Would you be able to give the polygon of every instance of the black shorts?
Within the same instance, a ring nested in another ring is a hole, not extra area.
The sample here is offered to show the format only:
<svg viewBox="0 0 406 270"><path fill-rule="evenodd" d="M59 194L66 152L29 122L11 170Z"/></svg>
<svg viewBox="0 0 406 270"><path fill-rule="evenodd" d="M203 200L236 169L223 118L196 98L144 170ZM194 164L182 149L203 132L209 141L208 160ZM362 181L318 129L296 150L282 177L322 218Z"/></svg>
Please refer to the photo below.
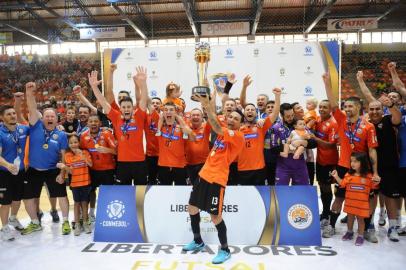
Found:
<svg viewBox="0 0 406 270"><path fill-rule="evenodd" d="M189 178L192 185L197 181L199 176L198 174L203 166L204 166L204 163L200 164L192 165L188 165L186 166L187 172L187 174Z"/></svg>
<svg viewBox="0 0 406 270"><path fill-rule="evenodd" d="M76 203L85 202L89 202L90 198L90 193L92 189L92 187L93 186L89 185L88 186L74 187L71 188L73 196L74 202Z"/></svg>
<svg viewBox="0 0 406 270"><path fill-rule="evenodd" d="M157 184L158 166L158 156L146 156L147 173L148 179L148 185L155 185Z"/></svg>
<svg viewBox="0 0 406 270"><path fill-rule="evenodd" d="M384 195L391 198L399 198L401 195L401 190L400 183L402 180L406 180L406 178L400 178L399 175L399 170L398 168L394 168L392 169L386 169L379 173L381 180L379 184L379 191Z"/></svg>
<svg viewBox="0 0 406 270"><path fill-rule="evenodd" d="M146 185L147 183L147 170L145 161L141 161L139 162L117 162L116 184L121 185L132 185L134 182L134 185Z"/></svg>
<svg viewBox="0 0 406 270"><path fill-rule="evenodd" d="M251 185L259 186L261 185L265 185L266 172L264 168L262 169L254 170L242 171L238 171L238 184L246 186Z"/></svg>
<svg viewBox="0 0 406 270"><path fill-rule="evenodd" d="M403 168L399 168L398 173L399 180L400 184L400 192L402 197L406 198L406 167L401 167Z"/></svg>
<svg viewBox="0 0 406 270"><path fill-rule="evenodd" d="M213 215L217 215L221 214L223 207L225 188L218 184L214 183L210 183L203 179L199 177L198 181L194 184L189 200L189 204L209 213Z"/></svg>
<svg viewBox="0 0 406 270"><path fill-rule="evenodd" d="M332 172L337 167L334 165L321 165L317 163L316 164L316 177L319 184L323 184L328 185L326 184L331 184L334 182L332 176L330 176L330 172Z"/></svg>
<svg viewBox="0 0 406 270"><path fill-rule="evenodd" d="M236 162L234 162L230 164L229 168L229 172L228 181L227 185L238 185L238 163Z"/></svg>
<svg viewBox="0 0 406 270"><path fill-rule="evenodd" d="M29 166L27 173L27 179L24 183L24 194L23 198L28 199L39 198L41 193L42 188L44 183L46 183L49 193L50 198L60 197L67 197L66 187L66 183L60 184L56 182L56 178L60 171L59 169L53 169L42 171L37 170Z"/></svg>
<svg viewBox="0 0 406 270"><path fill-rule="evenodd" d="M176 185L186 185L186 169L184 168L179 168L169 167L159 166L158 173L158 180L160 185L172 185L173 183Z"/></svg>
<svg viewBox="0 0 406 270"><path fill-rule="evenodd" d="M14 175L7 171L0 170L0 205L9 205L13 201L19 201L23 198L24 190L24 182L26 179L26 175L24 170L19 171L18 175Z"/></svg>
<svg viewBox="0 0 406 270"><path fill-rule="evenodd" d="M116 170L89 170L90 177L92 190L96 190L100 185L114 185L115 183L114 179L115 171Z"/></svg>
<svg viewBox="0 0 406 270"><path fill-rule="evenodd" d="M336 182L335 189L335 196L341 198L345 199L345 188L340 188L338 184ZM338 165L336 168L338 175L341 179L343 179L345 175L348 171L349 169Z"/></svg>

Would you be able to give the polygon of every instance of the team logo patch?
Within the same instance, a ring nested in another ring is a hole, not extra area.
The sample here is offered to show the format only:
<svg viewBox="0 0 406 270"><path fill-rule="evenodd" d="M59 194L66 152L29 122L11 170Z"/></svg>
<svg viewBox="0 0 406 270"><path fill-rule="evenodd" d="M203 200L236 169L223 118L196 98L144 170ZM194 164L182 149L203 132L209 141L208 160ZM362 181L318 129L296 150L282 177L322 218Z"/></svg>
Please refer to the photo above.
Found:
<svg viewBox="0 0 406 270"><path fill-rule="evenodd" d="M257 130L257 127L253 127L252 130L253 132L257 132L258 128Z"/></svg>
<svg viewBox="0 0 406 270"><path fill-rule="evenodd" d="M116 220L120 218L124 215L125 211L125 206L123 202L118 200L113 200L115 201L112 201L108 204L106 212L107 212L108 217L114 220Z"/></svg>
<svg viewBox="0 0 406 270"><path fill-rule="evenodd" d="M289 208L287 216L289 224L293 227L297 229L306 229L312 224L313 216L311 211L306 205L302 204L295 204Z"/></svg>
<svg viewBox="0 0 406 270"><path fill-rule="evenodd" d="M360 134L362 134L362 129L357 129L357 133Z"/></svg>
<svg viewBox="0 0 406 270"><path fill-rule="evenodd" d="M59 139L58 138L58 135L57 134L53 134L52 138L55 140Z"/></svg>
<svg viewBox="0 0 406 270"><path fill-rule="evenodd" d="M230 136L234 136L235 132L234 134L234 131L230 130L228 131L229 135Z"/></svg>
<svg viewBox="0 0 406 270"><path fill-rule="evenodd" d="M69 126L68 129L70 131L74 130L73 129L73 126Z"/></svg>
<svg viewBox="0 0 406 270"><path fill-rule="evenodd" d="M361 178L361 183L364 184L366 183L366 179L365 178Z"/></svg>
<svg viewBox="0 0 406 270"><path fill-rule="evenodd" d="M24 130L23 129L19 129L19 133L22 134L23 134Z"/></svg>

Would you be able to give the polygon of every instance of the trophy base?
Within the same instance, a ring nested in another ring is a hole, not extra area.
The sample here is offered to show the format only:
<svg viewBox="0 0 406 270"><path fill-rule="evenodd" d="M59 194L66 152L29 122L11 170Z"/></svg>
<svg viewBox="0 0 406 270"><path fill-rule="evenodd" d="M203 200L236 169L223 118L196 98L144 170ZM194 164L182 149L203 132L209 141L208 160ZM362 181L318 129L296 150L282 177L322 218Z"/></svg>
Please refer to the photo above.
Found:
<svg viewBox="0 0 406 270"><path fill-rule="evenodd" d="M193 101L197 101L194 97L195 94L202 95L200 96L206 97L208 95L210 99L210 88L205 86L196 86L192 88L192 94L191 98Z"/></svg>

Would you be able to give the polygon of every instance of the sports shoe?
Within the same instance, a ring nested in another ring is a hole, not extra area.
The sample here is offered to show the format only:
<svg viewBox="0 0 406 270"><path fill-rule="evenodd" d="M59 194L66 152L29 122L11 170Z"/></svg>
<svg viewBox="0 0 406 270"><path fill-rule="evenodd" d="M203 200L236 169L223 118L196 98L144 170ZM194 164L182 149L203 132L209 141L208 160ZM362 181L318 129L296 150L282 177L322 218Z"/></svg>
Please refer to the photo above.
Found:
<svg viewBox="0 0 406 270"><path fill-rule="evenodd" d="M231 258L231 253L227 251L220 249L215 257L214 258L213 257L212 264L221 264L225 262L227 260Z"/></svg>
<svg viewBox="0 0 406 270"><path fill-rule="evenodd" d="M82 218L80 218L79 222L79 226L82 231L84 231L84 223Z"/></svg>
<svg viewBox="0 0 406 270"><path fill-rule="evenodd" d="M205 246L204 242L203 242L199 244L197 243L193 240L193 241L186 245L181 249L184 251L201 251Z"/></svg>
<svg viewBox="0 0 406 270"><path fill-rule="evenodd" d="M402 228L401 228L397 226L396 225L396 229L397 231L399 236L406 236L406 226Z"/></svg>
<svg viewBox="0 0 406 270"><path fill-rule="evenodd" d="M322 237L325 238L330 238L335 234L335 230L331 225L327 225L329 226L324 227L322 234Z"/></svg>
<svg viewBox="0 0 406 270"><path fill-rule="evenodd" d="M62 227L62 235L67 235L71 233L71 228L69 223L70 222L66 220L66 221L63 222Z"/></svg>
<svg viewBox="0 0 406 270"><path fill-rule="evenodd" d="M379 226L385 226L386 222L387 213L386 208L384 211L380 213L379 217L379 221L378 222Z"/></svg>
<svg viewBox="0 0 406 270"><path fill-rule="evenodd" d="M82 233L81 232L80 226L76 226L74 230L74 236L78 236Z"/></svg>
<svg viewBox="0 0 406 270"><path fill-rule="evenodd" d="M344 224L347 223L348 217L347 215L341 219L340 222Z"/></svg>
<svg viewBox="0 0 406 270"><path fill-rule="evenodd" d="M375 233L375 229L370 229L364 232L364 239L369 242L374 243L378 243L378 240Z"/></svg>
<svg viewBox="0 0 406 270"><path fill-rule="evenodd" d="M342 238L343 241L348 241L353 239L354 232L353 234L353 232L349 232L347 231Z"/></svg>
<svg viewBox="0 0 406 270"><path fill-rule="evenodd" d="M387 235L390 240L394 242L398 242L399 240L399 236L397 231L395 227L392 227L388 229L388 231Z"/></svg>
<svg viewBox="0 0 406 270"><path fill-rule="evenodd" d="M8 225L4 226L3 227L0 231L1 231L1 238L5 241L11 241L15 240L15 238L12 233L12 232Z"/></svg>
<svg viewBox="0 0 406 270"><path fill-rule="evenodd" d="M90 234L92 232L91 228L91 224L89 220L88 222L84 222L84 231L86 234Z"/></svg>
<svg viewBox="0 0 406 270"><path fill-rule="evenodd" d="M324 218L320 221L320 226L322 230L327 226L329 225L329 220Z"/></svg>
<svg viewBox="0 0 406 270"><path fill-rule="evenodd" d="M363 245L364 241L364 238L362 236L358 236L356 239L355 244L356 246L360 246Z"/></svg>
<svg viewBox="0 0 406 270"><path fill-rule="evenodd" d="M42 229L41 225L39 224L35 224L31 222L30 223L26 228L21 231L22 236L23 235L27 235L32 233L36 231L41 231Z"/></svg>
<svg viewBox="0 0 406 270"><path fill-rule="evenodd" d="M54 223L58 223L60 220L58 213L58 211L56 210L52 210L51 212L50 210L50 214L52 217L52 222Z"/></svg>
<svg viewBox="0 0 406 270"><path fill-rule="evenodd" d="M21 224L17 218L14 218L13 220L9 218L8 223L8 224L16 229L16 230L21 231L25 228L21 225Z"/></svg>
<svg viewBox="0 0 406 270"><path fill-rule="evenodd" d="M89 215L89 221L90 223L94 223L96 218L95 215Z"/></svg>

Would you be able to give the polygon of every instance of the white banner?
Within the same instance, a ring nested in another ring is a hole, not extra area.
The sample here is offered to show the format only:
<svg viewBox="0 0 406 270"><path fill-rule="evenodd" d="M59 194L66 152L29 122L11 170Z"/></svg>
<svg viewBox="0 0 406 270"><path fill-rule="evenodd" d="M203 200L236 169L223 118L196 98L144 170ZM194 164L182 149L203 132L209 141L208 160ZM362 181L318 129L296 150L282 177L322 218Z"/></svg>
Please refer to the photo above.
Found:
<svg viewBox="0 0 406 270"><path fill-rule="evenodd" d="M328 31L341 30L349 30L370 29L374 29L378 28L378 18L374 17L370 17L366 18L361 18L339 19L328 19L327 22L327 29Z"/></svg>
<svg viewBox="0 0 406 270"><path fill-rule="evenodd" d="M169 244L171 243L182 244L190 242L193 238L187 206L192 186L182 186L154 187L149 188L145 195L144 206L144 221L147 239L148 242ZM259 192L254 186L243 188L230 186L226 189L223 208L223 217L227 225L227 235L229 243L249 244L256 245L259 241L264 230L267 215L265 205ZM217 244L218 240L217 230L211 221L209 213L201 212L201 220L200 225L202 237L206 243Z"/></svg>
<svg viewBox="0 0 406 270"><path fill-rule="evenodd" d="M233 22L231 23L220 23L202 24L201 26L201 30L202 36L219 36L240 35L245 35L249 33L250 31L250 26L249 22Z"/></svg>
<svg viewBox="0 0 406 270"><path fill-rule="evenodd" d="M256 103L257 94L267 94L273 99L272 89L277 86L283 89L282 102L301 102L303 106L307 97L315 97L319 100L326 99L322 76L328 69L326 60L323 54L320 44L315 42L310 43L268 44L250 44L226 46L211 46L211 59L208 65L208 72L209 84L213 84L210 75L218 73L236 73L237 81L230 93L231 98L239 97L244 76L251 75L253 81L247 92L247 102ZM179 83L183 92L182 97L186 102L186 112L201 105L190 99L192 87L197 86L197 68L194 59L194 47L186 47L140 48L123 49L112 58L112 62L117 64L117 69L114 74L113 89L116 96L120 90L130 91L133 98L134 88L132 77L137 65L145 65L148 71L148 87L150 96L165 97L165 86L172 81ZM221 98L217 98L218 104Z"/></svg>
<svg viewBox="0 0 406 270"><path fill-rule="evenodd" d="M81 28L80 31L80 39L100 39L121 38L125 38L125 27L108 27L104 28Z"/></svg>

